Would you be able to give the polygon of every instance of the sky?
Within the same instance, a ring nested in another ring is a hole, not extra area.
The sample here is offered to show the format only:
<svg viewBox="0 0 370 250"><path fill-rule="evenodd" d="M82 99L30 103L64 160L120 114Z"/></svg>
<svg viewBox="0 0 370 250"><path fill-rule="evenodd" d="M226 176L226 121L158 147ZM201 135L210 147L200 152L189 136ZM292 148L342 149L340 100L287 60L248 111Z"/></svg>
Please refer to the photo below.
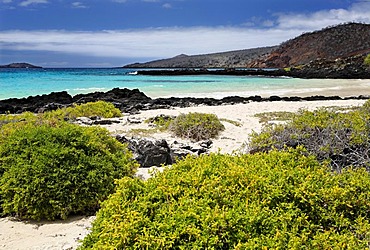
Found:
<svg viewBox="0 0 370 250"><path fill-rule="evenodd" d="M172 57L181 54L193 55L277 45L300 34L347 22L355 22L370 23L370 0L78 0L0 0L0 65L15 62L26 62L45 67L117 67L132 63Z"/></svg>

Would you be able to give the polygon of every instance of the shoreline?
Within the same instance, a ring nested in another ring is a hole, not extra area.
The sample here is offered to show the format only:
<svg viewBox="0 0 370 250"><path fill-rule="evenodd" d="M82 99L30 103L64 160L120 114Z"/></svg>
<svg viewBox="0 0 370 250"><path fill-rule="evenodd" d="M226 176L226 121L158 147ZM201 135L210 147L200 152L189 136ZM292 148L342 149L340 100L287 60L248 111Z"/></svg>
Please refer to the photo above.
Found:
<svg viewBox="0 0 370 250"><path fill-rule="evenodd" d="M13 98L0 100L0 114L4 114L9 113L14 114L29 111L35 113L40 113L61 108L75 104L98 101L99 100L111 102L124 113L136 113L143 110L164 109L168 109L176 107L188 107L204 105L213 106L218 106L232 104L240 104L254 102L261 102L266 103L276 101L296 102L338 100L365 100L370 99L370 95L363 91L356 89L354 85L350 94L358 93L360 91L361 95L344 96L346 95L324 95L329 92L322 91L321 95L300 96L296 95L290 96L284 96L272 95L268 97L264 97L257 95L245 97L241 96L229 96L218 99L206 97L183 97L151 98L146 95L138 89L115 88L106 92L94 92L86 94L79 94L72 96L65 91L59 92L53 92L49 94L30 96L26 98Z"/></svg>
<svg viewBox="0 0 370 250"><path fill-rule="evenodd" d="M360 67L356 70L350 69L342 69L331 66L332 68L309 67L305 64L303 68L295 67L290 67L286 69L278 68L269 69L267 68L218 68L214 69L200 68L168 68L150 69L142 70L142 68L129 68L132 69L137 69L136 74L140 75L161 76L179 76L202 75L213 75L236 76L253 76L276 77L285 77L309 79L370 79L370 72Z"/></svg>

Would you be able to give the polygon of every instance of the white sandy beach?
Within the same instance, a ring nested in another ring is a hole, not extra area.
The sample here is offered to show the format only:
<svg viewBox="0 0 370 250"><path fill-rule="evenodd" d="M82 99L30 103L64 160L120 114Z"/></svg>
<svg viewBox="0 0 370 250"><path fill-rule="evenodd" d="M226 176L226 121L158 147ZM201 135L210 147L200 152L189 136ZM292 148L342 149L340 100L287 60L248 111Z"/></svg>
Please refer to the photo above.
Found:
<svg viewBox="0 0 370 250"><path fill-rule="evenodd" d="M361 105L366 101L362 100L342 100L338 101L291 102L266 102L219 106L212 107L208 106L203 106L184 108L176 108L165 110L156 110L144 111L137 115L124 116L121 123L107 126L104 126L114 134L126 134L132 129L145 129L150 128L148 124L143 122L138 124L127 122L130 120L142 121L160 114L171 115L178 115L182 113L196 112L216 114L220 118L239 122L242 126L236 126L226 121L222 121L226 129L224 130L218 138L213 140L212 152L231 153L241 150L243 145L248 141L248 135L253 131L260 131L262 126L254 115L258 113L282 111L295 112L301 109L313 110L320 107L337 106L344 107ZM94 217L75 217L66 221L46 222L23 222L5 218L0 219L0 249L76 249L78 242L87 234ZM165 139L170 143L175 140L182 141L167 133L156 133L150 135L151 137ZM140 169L139 174L148 177L147 173L147 169Z"/></svg>

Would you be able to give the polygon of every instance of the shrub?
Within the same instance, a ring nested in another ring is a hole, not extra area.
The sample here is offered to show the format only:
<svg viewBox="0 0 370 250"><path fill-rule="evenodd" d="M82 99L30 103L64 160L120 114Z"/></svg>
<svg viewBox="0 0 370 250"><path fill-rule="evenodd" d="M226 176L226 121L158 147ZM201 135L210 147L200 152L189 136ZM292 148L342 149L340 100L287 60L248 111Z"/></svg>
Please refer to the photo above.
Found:
<svg viewBox="0 0 370 250"><path fill-rule="evenodd" d="M11 114L0 114L0 128L4 125L6 124L13 123L13 124L17 122L24 121L35 121L37 118L36 114L35 114L31 112L24 112L21 114L15 114L17 115Z"/></svg>
<svg viewBox="0 0 370 250"><path fill-rule="evenodd" d="M186 114L182 114L175 118L171 123L168 129L173 132L177 136L190 139L196 141L208 139L216 137L219 133L225 129L223 125L217 117L217 116L212 114L194 113L190 113Z"/></svg>
<svg viewBox="0 0 370 250"><path fill-rule="evenodd" d="M213 154L196 158L186 158L147 181L125 178L119 180L116 192L102 204L102 208L98 213L90 234L85 238L81 249L345 249L366 249L370 241L370 202L370 174L362 170L347 170L340 174L333 174L324 166L320 166L314 158L305 156L299 151L279 152L273 151L269 153L236 156Z"/></svg>
<svg viewBox="0 0 370 250"><path fill-rule="evenodd" d="M171 116L165 115L161 114L163 115L158 115L155 117L150 118L145 121L147 123L155 125L158 129L159 131L163 131L168 130L169 127L172 121L176 118L175 116Z"/></svg>
<svg viewBox="0 0 370 250"><path fill-rule="evenodd" d="M285 125L265 126L261 133L253 133L249 147L250 152L268 151L274 148L280 150L284 150L289 147L295 148L300 145L304 146L310 153L316 156L319 161L324 161L329 160L333 170L340 171L344 168L351 166L356 167L367 167L370 172L370 142L369 138L370 130L370 101L368 101L361 108L343 113L344 112L337 112L325 109L320 109L314 112L306 111L302 111Z"/></svg>
<svg viewBox="0 0 370 250"><path fill-rule="evenodd" d="M266 124L270 121L287 121L292 119L296 114L292 112L280 111L276 111L278 112L268 112L258 113L254 115L255 117L259 118L259 122L265 124Z"/></svg>
<svg viewBox="0 0 370 250"><path fill-rule="evenodd" d="M119 109L115 108L113 104L108 102L100 101L96 102L89 102L84 104L74 105L70 107L59 109L54 111L46 112L44 114L44 118L48 119L52 118L65 119L69 119L73 120L79 117L86 117L97 116L107 118L120 117L123 115Z"/></svg>
<svg viewBox="0 0 370 250"><path fill-rule="evenodd" d="M23 219L46 219L65 218L72 213L89 213L97 210L100 202L107 198L114 189L114 179L133 175L137 165L132 161L132 156L125 146L117 141L109 135L107 130L97 127L88 128L62 122L43 121L38 123L31 122L4 125L1 132L7 131L0 141L0 195L2 199L2 205L3 213L15 215Z"/></svg>
<svg viewBox="0 0 370 250"><path fill-rule="evenodd" d="M370 54L369 54L365 57L364 62L364 63L366 66L370 66Z"/></svg>

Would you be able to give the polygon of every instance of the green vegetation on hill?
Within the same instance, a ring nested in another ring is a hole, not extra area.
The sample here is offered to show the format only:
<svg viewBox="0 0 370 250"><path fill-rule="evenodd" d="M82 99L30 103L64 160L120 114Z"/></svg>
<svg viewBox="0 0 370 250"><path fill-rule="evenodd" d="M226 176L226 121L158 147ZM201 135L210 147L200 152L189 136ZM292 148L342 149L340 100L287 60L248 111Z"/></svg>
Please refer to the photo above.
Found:
<svg viewBox="0 0 370 250"><path fill-rule="evenodd" d="M304 156L305 153L299 149L294 151L262 153L251 155L232 156L217 154L195 158L188 157L147 181L125 178L119 180L117 190L109 199L104 202L94 222L91 234L85 238L81 249L363 249L367 248L370 241L370 225L369 221L370 175L363 169L344 171L340 174L334 174L325 166L320 165L312 156Z"/></svg>

